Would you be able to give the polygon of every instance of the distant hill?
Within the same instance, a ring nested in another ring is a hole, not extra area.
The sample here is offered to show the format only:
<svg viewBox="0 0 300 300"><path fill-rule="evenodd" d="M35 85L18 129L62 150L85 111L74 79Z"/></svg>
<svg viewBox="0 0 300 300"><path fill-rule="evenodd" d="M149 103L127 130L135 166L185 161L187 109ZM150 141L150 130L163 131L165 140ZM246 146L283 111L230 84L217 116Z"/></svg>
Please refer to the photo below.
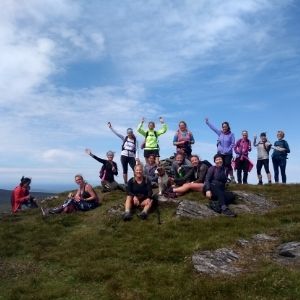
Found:
<svg viewBox="0 0 300 300"><path fill-rule="evenodd" d="M6 211L10 210L10 202L11 190L8 190L0 189L0 212ZM55 195L54 193L42 192L31 192L30 194L36 198L44 198L46 197Z"/></svg>

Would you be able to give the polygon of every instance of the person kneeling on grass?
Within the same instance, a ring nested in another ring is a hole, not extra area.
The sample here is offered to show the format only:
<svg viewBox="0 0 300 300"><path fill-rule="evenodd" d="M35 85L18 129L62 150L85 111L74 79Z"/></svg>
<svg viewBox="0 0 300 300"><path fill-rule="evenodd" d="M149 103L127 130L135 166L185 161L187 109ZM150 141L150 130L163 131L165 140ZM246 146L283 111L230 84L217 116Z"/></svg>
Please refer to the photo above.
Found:
<svg viewBox="0 0 300 300"><path fill-rule="evenodd" d="M143 175L143 167L141 164L137 164L134 169L134 177L128 181L127 191L127 195L125 203L125 212L123 215L123 220L128 221L132 219L132 211L131 211L133 207L142 207L142 211L138 216L143 220L147 219L149 210L152 206L153 201L152 196L152 192L151 181L147 179L147 177Z"/></svg>
<svg viewBox="0 0 300 300"><path fill-rule="evenodd" d="M41 209L44 216L48 213L53 214L62 213L62 212L66 213L70 213L76 210L87 211L95 208L99 206L100 202L98 196L95 191L91 185L84 181L83 176L78 173L75 177L75 181L79 187L75 194L69 192L68 199L64 203L64 204L58 207L45 211L42 207Z"/></svg>
<svg viewBox="0 0 300 300"><path fill-rule="evenodd" d="M102 188L102 192L108 192L119 189L125 192L125 188L119 184L115 180L115 176L119 175L118 174L118 168L116 162L113 161L114 157L114 153L113 151L109 151L106 153L107 159L103 159L93 154L90 149L85 149L85 152L90 156L99 162L103 164L100 170L99 175L101 182Z"/></svg>
<svg viewBox="0 0 300 300"><path fill-rule="evenodd" d="M206 197L210 199L210 206L215 212L224 214L225 216L232 217L237 216L226 206L234 200L234 194L225 190L225 186L227 182L227 176L225 172L225 168L223 165L223 160L222 155L216 154L214 157L215 166L211 166L208 170L205 180L204 186L203 190L206 196Z"/></svg>
<svg viewBox="0 0 300 300"><path fill-rule="evenodd" d="M25 177L23 176L20 181L20 184L12 191L11 196L11 208L13 213L15 213L23 209L32 208L36 208L38 207L36 201L35 203L34 197L31 196L29 191L30 191L31 178Z"/></svg>

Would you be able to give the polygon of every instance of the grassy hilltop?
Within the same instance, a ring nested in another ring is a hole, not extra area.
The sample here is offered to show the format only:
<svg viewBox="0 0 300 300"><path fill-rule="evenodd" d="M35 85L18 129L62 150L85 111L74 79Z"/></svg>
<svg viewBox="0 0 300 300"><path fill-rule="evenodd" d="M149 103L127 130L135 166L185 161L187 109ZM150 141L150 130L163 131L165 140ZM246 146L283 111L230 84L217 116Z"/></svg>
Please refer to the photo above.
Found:
<svg viewBox="0 0 300 300"><path fill-rule="evenodd" d="M42 217L39 210L32 210L13 215L1 215L0 220L0 299L157 299L300 299L300 269L281 266L263 256L255 262L250 273L245 273L235 277L225 277L213 278L195 273L190 257L196 250L211 250L232 245L238 239L247 239L257 233L264 233L279 237L280 242L300 241L300 185L249 186L242 190L263 194L280 206L265 215L242 214L235 218L218 217L202 220L180 219L175 216L176 206L169 204L160 206L162 224L158 226L156 213L151 214L146 222L135 217L131 222L124 223L119 217L106 213L109 208L123 204L124 194L120 192L105 194L102 206L90 212ZM191 193L181 198L207 203L206 199L197 193ZM64 200L66 193L48 205L54 206Z"/></svg>

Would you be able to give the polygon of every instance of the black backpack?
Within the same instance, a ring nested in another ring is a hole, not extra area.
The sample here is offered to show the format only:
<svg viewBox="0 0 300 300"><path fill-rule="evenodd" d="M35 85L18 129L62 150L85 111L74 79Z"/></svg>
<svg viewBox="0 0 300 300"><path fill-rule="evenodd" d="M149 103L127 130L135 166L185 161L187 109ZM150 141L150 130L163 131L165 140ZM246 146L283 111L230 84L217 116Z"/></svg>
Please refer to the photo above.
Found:
<svg viewBox="0 0 300 300"><path fill-rule="evenodd" d="M212 165L209 161L205 160L204 160L200 162L204 164L208 167L209 169Z"/></svg>
<svg viewBox="0 0 300 300"><path fill-rule="evenodd" d="M149 134L149 131L146 132L146 133L144 142L142 143L140 147L142 148L140 149L144 149L146 144L146 140ZM154 129L154 134L157 140L158 136L157 133ZM159 149L159 145L157 141L157 143Z"/></svg>
<svg viewBox="0 0 300 300"><path fill-rule="evenodd" d="M124 146L128 139L128 137L127 135L124 139L121 149L124 150L126 150L131 152L131 151L132 150L128 150L124 148ZM137 153L136 152L136 138L134 135L133 137L135 148L134 152L133 150L132 152Z"/></svg>

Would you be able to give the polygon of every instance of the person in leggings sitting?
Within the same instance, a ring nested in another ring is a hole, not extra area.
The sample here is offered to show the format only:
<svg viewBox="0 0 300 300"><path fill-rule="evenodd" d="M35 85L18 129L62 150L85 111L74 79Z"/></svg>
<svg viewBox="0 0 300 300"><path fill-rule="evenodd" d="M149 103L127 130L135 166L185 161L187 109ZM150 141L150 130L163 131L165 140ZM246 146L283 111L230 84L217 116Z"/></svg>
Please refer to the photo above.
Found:
<svg viewBox="0 0 300 300"><path fill-rule="evenodd" d="M215 211L229 217L236 217L235 213L228 208L228 204L233 201L234 197L233 193L226 191L225 189L227 178L225 171L225 167L223 165L223 160L222 155L216 154L214 157L214 161L215 165L209 168L205 180L203 192L204 190L206 197L210 199L210 207Z"/></svg>

